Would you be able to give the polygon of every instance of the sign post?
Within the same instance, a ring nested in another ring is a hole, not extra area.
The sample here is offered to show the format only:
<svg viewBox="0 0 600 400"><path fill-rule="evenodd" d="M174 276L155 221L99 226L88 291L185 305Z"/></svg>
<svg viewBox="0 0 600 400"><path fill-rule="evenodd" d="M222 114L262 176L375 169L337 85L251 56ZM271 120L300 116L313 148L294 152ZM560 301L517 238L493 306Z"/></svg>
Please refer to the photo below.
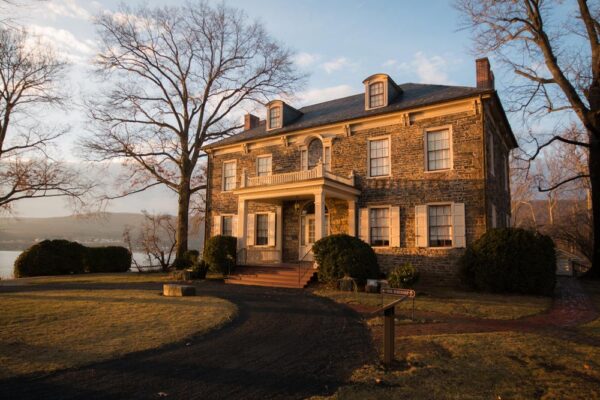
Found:
<svg viewBox="0 0 600 400"><path fill-rule="evenodd" d="M383 341L384 346L383 353L384 353L383 362L386 367L390 367L394 359L395 349L395 306L408 297L404 296L384 306L372 314L374 315L383 311L384 317L384 337Z"/></svg>

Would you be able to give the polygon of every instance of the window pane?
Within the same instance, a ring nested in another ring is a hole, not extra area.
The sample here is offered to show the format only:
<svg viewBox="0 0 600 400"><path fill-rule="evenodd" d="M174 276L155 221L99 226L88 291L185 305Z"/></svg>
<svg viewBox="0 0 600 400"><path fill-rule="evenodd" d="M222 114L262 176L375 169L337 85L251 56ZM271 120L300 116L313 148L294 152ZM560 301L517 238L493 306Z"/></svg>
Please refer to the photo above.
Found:
<svg viewBox="0 0 600 400"><path fill-rule="evenodd" d="M371 108L383 106L384 102L384 87L382 82L374 83L369 86L369 107Z"/></svg>
<svg viewBox="0 0 600 400"><path fill-rule="evenodd" d="M223 216L222 219L222 235L229 236L233 236L232 225L232 217L230 216Z"/></svg>
<svg viewBox="0 0 600 400"><path fill-rule="evenodd" d="M389 208L374 208L370 210L369 220L370 238L370 244L373 246L389 246Z"/></svg>
<svg viewBox="0 0 600 400"><path fill-rule="evenodd" d="M260 176L270 175L271 173L271 157L260 157L258 158L257 159L257 175Z"/></svg>
<svg viewBox="0 0 600 400"><path fill-rule="evenodd" d="M444 130L442 131L427 132L427 155L428 159L427 166L430 171L436 170L449 169L450 167L450 145L449 130Z"/></svg>
<svg viewBox="0 0 600 400"><path fill-rule="evenodd" d="M235 162L228 162L224 164L223 170L224 190L231 190L235 189L236 179L236 166Z"/></svg>
<svg viewBox="0 0 600 400"><path fill-rule="evenodd" d="M384 176L389 175L389 139L382 139L380 140L374 140L369 142L370 162L370 176Z"/></svg>
<svg viewBox="0 0 600 400"><path fill-rule="evenodd" d="M256 214L256 245L268 245L268 214Z"/></svg>
<svg viewBox="0 0 600 400"><path fill-rule="evenodd" d="M278 128L282 125L280 124L281 120L281 116L280 107L274 107L269 110L269 128L273 129L274 128Z"/></svg>
<svg viewBox="0 0 600 400"><path fill-rule="evenodd" d="M452 246L452 220L451 205L441 205L439 206L428 206L429 218L429 243L430 247L448 247Z"/></svg>

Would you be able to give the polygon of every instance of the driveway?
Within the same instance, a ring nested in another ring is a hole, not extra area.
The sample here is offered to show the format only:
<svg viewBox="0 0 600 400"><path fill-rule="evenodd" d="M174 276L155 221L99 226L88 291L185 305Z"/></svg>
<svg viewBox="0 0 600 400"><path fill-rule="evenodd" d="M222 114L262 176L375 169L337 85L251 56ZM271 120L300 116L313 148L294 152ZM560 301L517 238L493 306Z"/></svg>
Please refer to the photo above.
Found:
<svg viewBox="0 0 600 400"><path fill-rule="evenodd" d="M154 399L299 399L315 395L330 394L349 377L354 369L375 359L376 352L368 329L354 311L330 301L299 290L224 285L217 282L202 282L198 287L199 294L217 296L235 303L239 308L239 315L232 323L221 329L183 342L75 369L61 371L42 377L16 378L0 382L0 399ZM134 284L120 285L100 284L80 286L72 284L66 286L54 285L0 287L4 291L86 289L134 288L161 291L161 284Z"/></svg>

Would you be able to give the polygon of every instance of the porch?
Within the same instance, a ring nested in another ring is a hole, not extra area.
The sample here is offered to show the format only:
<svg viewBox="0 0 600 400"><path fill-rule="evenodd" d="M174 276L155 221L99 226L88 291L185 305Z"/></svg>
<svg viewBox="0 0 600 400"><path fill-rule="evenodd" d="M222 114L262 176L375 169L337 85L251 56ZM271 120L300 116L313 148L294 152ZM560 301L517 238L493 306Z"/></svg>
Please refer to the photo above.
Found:
<svg viewBox="0 0 600 400"><path fill-rule="evenodd" d="M338 233L356 234L356 202L360 191L354 187L354 176L342 177L325 170L322 164L318 164L314 169L302 171L249 178L243 173L241 187L233 192L238 198L236 236L238 240L238 265L258 265L284 263L312 262L312 244L329 234Z"/></svg>

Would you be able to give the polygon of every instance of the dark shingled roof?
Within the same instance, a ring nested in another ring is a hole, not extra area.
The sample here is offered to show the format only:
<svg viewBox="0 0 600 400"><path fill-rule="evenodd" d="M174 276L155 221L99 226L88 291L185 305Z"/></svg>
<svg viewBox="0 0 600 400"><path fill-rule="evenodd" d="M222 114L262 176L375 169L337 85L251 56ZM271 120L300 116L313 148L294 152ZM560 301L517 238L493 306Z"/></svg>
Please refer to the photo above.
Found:
<svg viewBox="0 0 600 400"><path fill-rule="evenodd" d="M267 131L264 120L257 127L207 145L203 148L211 148L278 135L302 129L370 116L378 115L448 101L464 98L485 93L493 93L493 90L468 87L407 83L398 86L402 89L402 94L392 101L388 106L371 110L365 110L364 93L350 96L304 107L298 110L303 113L298 119L279 129Z"/></svg>

